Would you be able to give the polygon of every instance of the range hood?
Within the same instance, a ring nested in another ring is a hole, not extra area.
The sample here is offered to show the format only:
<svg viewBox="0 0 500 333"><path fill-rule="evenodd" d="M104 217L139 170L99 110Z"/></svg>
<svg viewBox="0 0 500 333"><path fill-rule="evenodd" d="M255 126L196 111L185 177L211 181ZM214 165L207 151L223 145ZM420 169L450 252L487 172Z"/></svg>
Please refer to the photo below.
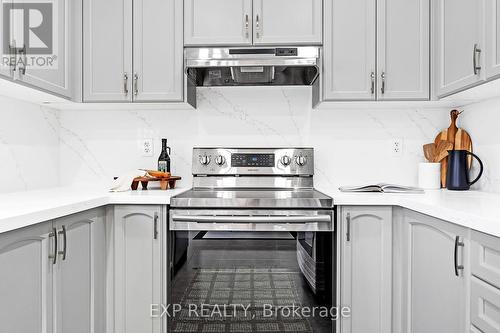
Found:
<svg viewBox="0 0 500 333"><path fill-rule="evenodd" d="M319 102L319 86L320 62L321 47L255 47L251 48L185 48L185 71L187 78L187 102L196 108L196 87L247 86L311 86L313 90L313 106Z"/></svg>

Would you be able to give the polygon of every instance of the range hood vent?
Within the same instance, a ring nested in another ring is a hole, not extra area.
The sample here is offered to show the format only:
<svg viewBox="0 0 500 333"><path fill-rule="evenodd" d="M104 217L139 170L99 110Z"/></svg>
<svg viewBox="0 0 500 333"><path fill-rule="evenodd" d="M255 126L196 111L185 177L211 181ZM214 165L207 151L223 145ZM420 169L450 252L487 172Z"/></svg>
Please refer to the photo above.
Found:
<svg viewBox="0 0 500 333"><path fill-rule="evenodd" d="M186 72L188 88L188 102L196 108L196 87L250 86L313 86L313 105L318 104L319 98L320 47L292 47L290 48L190 48L185 49Z"/></svg>

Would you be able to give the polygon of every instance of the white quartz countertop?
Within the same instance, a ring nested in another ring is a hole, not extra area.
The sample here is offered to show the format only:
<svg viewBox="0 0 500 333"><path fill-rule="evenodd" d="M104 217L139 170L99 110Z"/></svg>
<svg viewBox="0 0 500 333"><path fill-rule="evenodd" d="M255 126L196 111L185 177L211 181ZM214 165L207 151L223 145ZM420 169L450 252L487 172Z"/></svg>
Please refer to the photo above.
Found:
<svg viewBox="0 0 500 333"><path fill-rule="evenodd" d="M130 204L163 205L169 204L172 196L184 192L188 188L180 188L164 191L159 190L135 191L116 193L109 193L103 190L71 188L55 188L44 190L0 194L0 233L16 229L94 208L110 204ZM424 194L394 194L342 193L337 190L323 190L324 193L333 197L335 205L376 205L399 206L479 231L500 237L500 194L470 191L466 192L453 192L444 190L436 191L428 191Z"/></svg>
<svg viewBox="0 0 500 333"><path fill-rule="evenodd" d="M136 191L109 193L104 190L90 189L66 188L54 188L52 189L1 194L0 197L0 233L69 215L90 209L110 204L132 204L165 205L170 204L170 198L175 195L184 192L187 188L179 188L164 191L160 190Z"/></svg>
<svg viewBox="0 0 500 333"><path fill-rule="evenodd" d="M384 205L399 206L427 215L496 236L500 237L500 194L472 191L459 192L444 190L427 191L425 194L393 194L371 193L344 193L337 191L325 192L333 197L335 205L369 205L380 206Z"/></svg>

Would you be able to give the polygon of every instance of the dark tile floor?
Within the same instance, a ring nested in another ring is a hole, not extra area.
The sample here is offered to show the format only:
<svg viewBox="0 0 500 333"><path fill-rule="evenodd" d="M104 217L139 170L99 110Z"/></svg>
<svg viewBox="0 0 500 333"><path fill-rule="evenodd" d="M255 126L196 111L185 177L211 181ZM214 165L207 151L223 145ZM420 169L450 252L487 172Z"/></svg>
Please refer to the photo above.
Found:
<svg viewBox="0 0 500 333"><path fill-rule="evenodd" d="M276 317L259 320L259 314L264 303L276 306L287 306L295 304L305 307L331 306L319 297L314 295L299 269L296 251L296 240L288 234L283 234L283 238L278 238L275 233L270 240L259 236L232 239L227 234L220 238L199 239L193 233L190 238L186 262L175 271L172 283L170 303L184 304L187 308L187 303L212 304L247 304L251 306L250 318L236 320L234 315L231 319L207 320L199 321L184 317L170 321L170 332L270 332L331 333L334 322L328 318L300 318L293 321L288 318Z"/></svg>

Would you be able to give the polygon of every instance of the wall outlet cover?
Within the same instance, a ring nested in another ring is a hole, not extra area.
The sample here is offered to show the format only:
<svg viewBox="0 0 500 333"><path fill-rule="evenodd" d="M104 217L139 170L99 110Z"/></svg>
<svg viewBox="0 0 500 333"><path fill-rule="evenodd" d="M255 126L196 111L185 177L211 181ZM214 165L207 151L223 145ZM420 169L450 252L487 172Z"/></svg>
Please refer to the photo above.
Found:
<svg viewBox="0 0 500 333"><path fill-rule="evenodd" d="M150 157L153 156L154 152L153 145L153 139L142 139L140 143L141 150L142 152L142 156L146 157Z"/></svg>
<svg viewBox="0 0 500 333"><path fill-rule="evenodd" d="M404 142L402 138L396 138L394 139L393 139L391 148L392 154L393 156L397 156L398 157L403 155L404 151Z"/></svg>

